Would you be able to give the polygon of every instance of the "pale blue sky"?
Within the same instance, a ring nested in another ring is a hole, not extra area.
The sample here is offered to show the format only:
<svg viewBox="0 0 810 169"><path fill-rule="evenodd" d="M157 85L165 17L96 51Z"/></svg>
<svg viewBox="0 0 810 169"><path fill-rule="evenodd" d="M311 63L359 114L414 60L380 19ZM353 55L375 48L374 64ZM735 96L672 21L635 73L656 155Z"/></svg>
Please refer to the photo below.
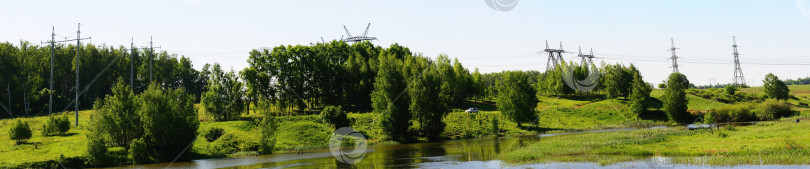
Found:
<svg viewBox="0 0 810 169"><path fill-rule="evenodd" d="M554 48L562 40L566 50L575 50L578 45L586 49L593 47L597 57L610 57L615 59L596 59L610 63L634 63L641 69L646 81L658 84L672 71L669 67L669 38L674 37L680 59L680 70L698 85L709 83L709 78L716 78L719 83L730 83L733 73L731 35L737 36L743 71L747 80L761 86L761 80L767 72L773 72L783 79L810 76L810 15L800 12L809 9L795 5L806 0L704 0L700 1L606 0L521 0L512 11L503 12L490 9L483 0L461 1L308 1L298 0L276 1L256 1L166 0L162 1L16 1L4 2L0 9L0 41L7 41L17 44L21 39L37 43L50 39L51 25L56 27L57 38L75 37L76 23L82 22L82 37L92 36L94 44L121 45L129 46L130 37L134 37L136 45L148 45L149 35L154 36L155 45L169 52L190 57L198 69L205 63L219 62L225 66L239 70L247 66L247 53L254 48L293 44L306 44L318 42L320 38L335 39L345 34L342 25L346 25L354 35L360 35L368 22L372 23L369 35L379 37L373 43L386 47L393 43L399 43L433 58L442 52L457 58L471 70L477 67L483 72L496 72L504 70L544 70L547 57L536 52L542 50L545 40L549 40ZM566 59L573 59L574 55L569 53Z"/></svg>

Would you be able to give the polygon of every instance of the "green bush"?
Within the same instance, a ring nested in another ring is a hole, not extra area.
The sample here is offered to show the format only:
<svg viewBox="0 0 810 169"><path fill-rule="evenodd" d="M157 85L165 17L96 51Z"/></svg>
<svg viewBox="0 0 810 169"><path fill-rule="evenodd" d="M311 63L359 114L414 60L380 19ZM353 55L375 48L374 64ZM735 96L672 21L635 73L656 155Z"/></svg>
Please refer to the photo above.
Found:
<svg viewBox="0 0 810 169"><path fill-rule="evenodd" d="M31 138L32 135L31 130L27 122L22 122L22 121L18 119L16 123L14 123L9 132L10 138L10 139L14 140L17 144L26 142L27 140Z"/></svg>
<svg viewBox="0 0 810 169"><path fill-rule="evenodd" d="M276 141L275 137L276 129L276 119L271 115L266 113L265 116L259 124L260 130L260 136L258 152L262 154L271 154L275 146Z"/></svg>
<svg viewBox="0 0 810 169"><path fill-rule="evenodd" d="M214 142L211 142L210 146L208 150L211 154L219 156L237 153L242 152L257 152L262 148L259 142L261 140L256 140L249 136L235 132L230 132L225 134Z"/></svg>
<svg viewBox="0 0 810 169"><path fill-rule="evenodd" d="M341 127L348 127L349 125L349 121L348 123L346 112L343 111L341 106L326 106L321 112L321 117L324 123L330 124L334 126L336 130L337 129Z"/></svg>
<svg viewBox="0 0 810 169"><path fill-rule="evenodd" d="M738 88L732 85L729 85L725 87L725 94L728 95L735 95L737 89Z"/></svg>
<svg viewBox="0 0 810 169"><path fill-rule="evenodd" d="M741 105L735 105L719 107L714 110L714 115L717 122L733 122L752 121L756 120L756 115L752 112L753 106L750 104L743 104Z"/></svg>
<svg viewBox="0 0 810 169"><path fill-rule="evenodd" d="M450 113L443 119L447 125L442 135L442 137L454 139L461 138L469 138L493 135L497 135L501 127L502 120L508 120L502 115L494 113L475 113L453 112L455 113Z"/></svg>
<svg viewBox="0 0 810 169"><path fill-rule="evenodd" d="M758 116L762 120L774 120L782 117L786 117L791 115L794 113L793 112L790 105L783 101L782 101L771 99L764 101L760 106L760 110Z"/></svg>
<svg viewBox="0 0 810 169"><path fill-rule="evenodd" d="M89 124L94 124L87 126L89 139L91 137L102 139L109 146L113 146L128 147L132 140L143 137L144 133L143 124L139 114L137 112L140 107L138 98L129 86L120 78L117 83L111 88L113 95L108 95L103 99L97 99L93 106L93 111L91 115Z"/></svg>
<svg viewBox="0 0 810 169"><path fill-rule="evenodd" d="M64 135L70 128L70 121L69 121L67 116L57 116L59 117L50 116L49 118L43 126L42 135L47 136L60 135Z"/></svg>
<svg viewBox="0 0 810 169"><path fill-rule="evenodd" d="M144 134L145 141L153 148L157 151L159 161L169 161L175 159L197 136L197 131L199 127L198 117L193 106L196 97L189 94L182 88L171 90L165 90L155 84L149 86L147 90L140 94L139 99L139 106L138 113L143 124Z"/></svg>
<svg viewBox="0 0 810 169"><path fill-rule="evenodd" d="M140 138L132 141L130 145L128 156L132 161L133 164L141 164L157 162L155 157L157 156L154 151L155 150L152 150L142 138Z"/></svg>
<svg viewBox="0 0 810 169"><path fill-rule="evenodd" d="M129 164L131 163L131 161L129 157L129 152L126 147L113 147L107 149L107 154L108 160L106 161L105 162L107 166L117 166Z"/></svg>
<svg viewBox="0 0 810 169"><path fill-rule="evenodd" d="M107 155L107 148L103 140L97 137L90 137L90 135L88 135L89 141L88 139L88 144L86 150L86 151L88 158L88 164L91 166L101 167L107 165L107 160L109 159Z"/></svg>
<svg viewBox="0 0 810 169"><path fill-rule="evenodd" d="M224 129L216 127L214 127L206 131L204 136L207 141L210 142L216 141L219 138L224 134Z"/></svg>
<svg viewBox="0 0 810 169"><path fill-rule="evenodd" d="M793 114L793 110L792 110L790 105L783 101L772 99L770 99L760 104L748 103L733 105L716 108L714 111L715 119L719 122L739 122L760 120L765 121L770 120L774 120L783 117L789 116Z"/></svg>
<svg viewBox="0 0 810 169"><path fill-rule="evenodd" d="M500 130L498 118L491 118L491 132L494 134L498 135L500 132Z"/></svg>
<svg viewBox="0 0 810 169"><path fill-rule="evenodd" d="M753 93L741 92L737 91L737 88L733 86L728 86L724 89L717 88L703 89L690 89L686 90L686 93L710 100L713 100L725 103L730 103L745 102L749 101L754 102L760 102L764 101L765 97L766 96Z"/></svg>

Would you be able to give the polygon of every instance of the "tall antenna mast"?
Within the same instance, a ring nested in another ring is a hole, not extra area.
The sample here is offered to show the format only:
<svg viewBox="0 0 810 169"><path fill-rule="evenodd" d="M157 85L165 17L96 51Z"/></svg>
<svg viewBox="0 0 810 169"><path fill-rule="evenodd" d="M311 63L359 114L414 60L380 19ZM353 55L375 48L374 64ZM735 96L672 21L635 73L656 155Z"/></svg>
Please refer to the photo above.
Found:
<svg viewBox="0 0 810 169"><path fill-rule="evenodd" d="M736 38L735 36L731 36L733 37L733 51L735 67L734 76L734 85L737 86L742 85L746 85L746 84L740 64L739 59L739 54L737 49Z"/></svg>
<svg viewBox="0 0 810 169"><path fill-rule="evenodd" d="M677 60L678 56L676 54L676 49L680 49L674 46L674 40L675 39L671 38L672 47L669 49L672 53L672 55L670 59L672 60L672 69L673 73L679 73L678 65Z"/></svg>

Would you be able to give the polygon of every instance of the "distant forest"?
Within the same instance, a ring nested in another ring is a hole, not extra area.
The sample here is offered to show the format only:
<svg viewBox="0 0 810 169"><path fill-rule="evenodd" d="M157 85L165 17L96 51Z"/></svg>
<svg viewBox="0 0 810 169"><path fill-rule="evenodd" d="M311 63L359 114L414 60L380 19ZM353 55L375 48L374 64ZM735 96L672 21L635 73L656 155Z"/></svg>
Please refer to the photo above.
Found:
<svg viewBox="0 0 810 169"><path fill-rule="evenodd" d="M787 85L805 85L810 84L810 77L807 77L803 78L799 78L795 80L791 79L788 79L784 81Z"/></svg>

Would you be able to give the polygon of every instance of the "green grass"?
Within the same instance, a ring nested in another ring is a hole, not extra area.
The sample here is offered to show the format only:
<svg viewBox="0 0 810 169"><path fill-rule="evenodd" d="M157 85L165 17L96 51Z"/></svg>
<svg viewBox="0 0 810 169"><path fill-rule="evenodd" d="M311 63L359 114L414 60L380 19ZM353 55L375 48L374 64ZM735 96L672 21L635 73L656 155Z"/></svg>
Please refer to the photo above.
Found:
<svg viewBox="0 0 810 169"><path fill-rule="evenodd" d="M442 133L442 137L450 139L482 137L505 135L518 135L537 134L537 130L532 131L532 128L519 128L516 123L510 121L498 111L484 111L477 113L454 112L448 114L444 119L446 126L444 132ZM497 119L497 123L493 123L493 119ZM493 124L497 124L496 128Z"/></svg>
<svg viewBox="0 0 810 169"><path fill-rule="evenodd" d="M687 98L688 102L687 106L689 111L706 111L712 108L729 105L729 104L724 103L699 97L694 95L687 94ZM658 89L651 91L651 97L661 100L663 96L663 90Z"/></svg>
<svg viewBox="0 0 810 169"><path fill-rule="evenodd" d="M251 121L227 121L225 122L202 122L198 131L200 131L191 150L198 154L202 154L211 156L220 157L235 153L251 151L257 151L259 140L258 130L255 123ZM224 129L224 134L218 139L212 142L208 142L204 137L204 132L216 127Z"/></svg>
<svg viewBox="0 0 810 169"><path fill-rule="evenodd" d="M547 133L656 125L665 124L666 118L650 118L646 116L639 117L627 110L627 100L617 99L604 99L597 97L541 97L536 110L538 114L538 124L523 124L522 128L509 120L498 111L495 103L488 101L467 102L450 110L445 119L446 127L441 136L446 139L452 139L482 137L490 137L502 135L523 135ZM8 137L9 124L17 119L0 119L0 166L14 166L28 162L35 162L59 159L61 155L68 157L84 157L86 141L84 126L72 127L67 135L46 137L41 135L42 126L48 116L19 118L31 124L33 136L28 142L37 144L32 144L15 145ZM249 155L255 154L259 136L255 120L260 116L255 107L251 107L251 113L243 115L241 120L222 122L216 122L202 110L198 103L196 107L201 123L198 138L190 151L202 158ZM277 117L278 125L276 151L295 151L326 148L326 140L332 132L332 127L322 123L318 115L301 115L293 116L285 114ZM352 128L364 134L367 138L370 144L399 144L394 142L385 140L386 136L376 122L378 115L371 113L349 113L348 117ZM638 155L657 154L661 153L677 155L692 155L688 148L680 152L673 148L667 149L651 149L647 147L629 147L628 152L613 152L610 161L633 159ZM689 110L702 111L727 104L689 95ZM798 97L797 102L810 102L810 85L796 86L791 85L791 93ZM219 140L207 142L203 137L204 132L214 127L224 128L225 134ZM574 156L560 156L555 159L602 159L601 154L585 154ZM92 110L80 111L80 123L86 125ZM481 110L479 114L463 113L467 107L475 107ZM810 117L810 110L806 108L798 108L802 117ZM662 116L660 109L655 107L650 109L653 116ZM661 98L662 90L654 90L650 95L655 98ZM729 132L727 139L737 139L739 131ZM740 91L753 92L761 92L761 88L747 88ZM492 119L498 119L498 131L493 130ZM602 148L599 152L608 154L615 150ZM800 143L807 143L807 136L796 139ZM687 145L682 142L675 142L669 146ZM769 140L768 145L780 142L777 140ZM680 137L667 135L667 140ZM757 131L772 134L768 131ZM765 151L759 148L754 151ZM589 144L587 140L581 144ZM740 129L747 130L745 126ZM559 136L565 138L571 136Z"/></svg>
<svg viewBox="0 0 810 169"><path fill-rule="evenodd" d="M14 166L26 163L59 159L61 155L67 158L84 156L85 151L86 139L85 134L87 131L84 126L75 127L74 112L64 112L70 116L71 128L65 135L57 136L44 136L41 134L44 122L49 118L46 116L21 118L7 119L0 120L0 166ZM16 145L14 141L9 138L9 132L12 122L16 122L17 119L27 122L31 128L32 132L32 136L27 143ZM86 125L91 111L80 111L80 124Z"/></svg>
<svg viewBox="0 0 810 169"><path fill-rule="evenodd" d="M751 126L737 127L732 131L728 130L716 131L701 130L691 131L681 127L662 129L652 129L620 132L592 133L556 136L542 139L543 141L501 155L501 159L509 162L520 163L562 161L577 161L598 162L604 164L646 158L652 156L674 156L677 163L693 163L702 162L714 165L757 164L763 163L768 164L807 164L810 158L810 133L806 132L806 128L810 127L810 122L795 123L790 120L766 122ZM693 157L702 157L706 161L695 161Z"/></svg>
<svg viewBox="0 0 810 169"><path fill-rule="evenodd" d="M309 121L297 121L299 122L290 121L288 122L283 122L279 125L278 132L276 134L276 142L275 149L283 151L296 151L300 150L323 149L328 148L328 140L332 133L333 128L329 126L322 124Z"/></svg>

